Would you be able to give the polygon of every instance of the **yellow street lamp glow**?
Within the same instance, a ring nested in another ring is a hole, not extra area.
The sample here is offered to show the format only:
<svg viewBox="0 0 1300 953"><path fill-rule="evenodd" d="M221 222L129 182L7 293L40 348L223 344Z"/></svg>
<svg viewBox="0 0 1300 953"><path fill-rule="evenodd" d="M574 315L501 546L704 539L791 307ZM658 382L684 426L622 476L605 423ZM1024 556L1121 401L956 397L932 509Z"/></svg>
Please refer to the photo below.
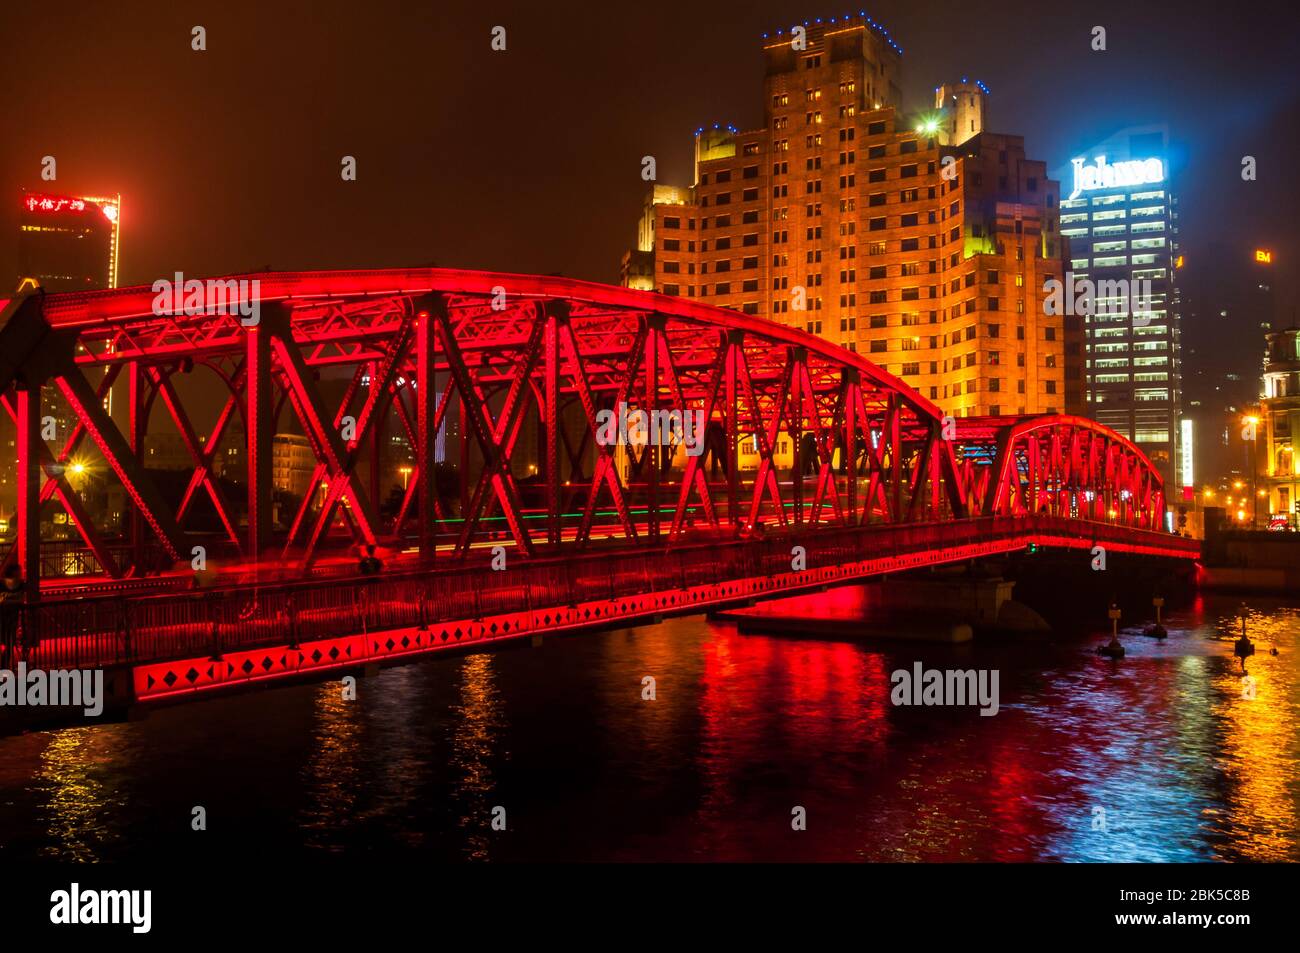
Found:
<svg viewBox="0 0 1300 953"><path fill-rule="evenodd" d="M1246 518L1246 514L1244 510L1238 510L1237 517L1238 521L1244 521Z"/></svg>
<svg viewBox="0 0 1300 953"><path fill-rule="evenodd" d="M1254 426L1258 425L1260 421L1259 417L1251 415L1243 416L1243 422Z"/></svg>
<svg viewBox="0 0 1300 953"><path fill-rule="evenodd" d="M84 473L85 467L83 463L77 462L73 462L69 468L70 472L74 475L80 475Z"/></svg>
<svg viewBox="0 0 1300 953"><path fill-rule="evenodd" d="M1233 485L1235 489L1239 490L1243 488L1244 484L1242 481L1238 480L1239 481L1235 481Z"/></svg>

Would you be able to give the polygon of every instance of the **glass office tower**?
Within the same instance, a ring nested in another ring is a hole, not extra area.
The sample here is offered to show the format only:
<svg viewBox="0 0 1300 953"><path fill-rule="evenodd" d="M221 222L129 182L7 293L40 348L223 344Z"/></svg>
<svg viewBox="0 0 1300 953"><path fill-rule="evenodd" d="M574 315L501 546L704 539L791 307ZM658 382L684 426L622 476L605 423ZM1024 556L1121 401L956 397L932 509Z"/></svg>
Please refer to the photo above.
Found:
<svg viewBox="0 0 1300 953"><path fill-rule="evenodd" d="M1167 131L1161 126L1126 129L1074 157L1057 175L1062 182L1061 233L1066 241L1067 272L1074 277L1076 302L1087 289L1094 297L1085 317L1086 366L1085 380L1087 415L1132 439L1164 473L1171 500L1179 487L1177 468L1181 423L1179 300L1176 275L1183 262L1178 250L1177 201L1171 190Z"/></svg>

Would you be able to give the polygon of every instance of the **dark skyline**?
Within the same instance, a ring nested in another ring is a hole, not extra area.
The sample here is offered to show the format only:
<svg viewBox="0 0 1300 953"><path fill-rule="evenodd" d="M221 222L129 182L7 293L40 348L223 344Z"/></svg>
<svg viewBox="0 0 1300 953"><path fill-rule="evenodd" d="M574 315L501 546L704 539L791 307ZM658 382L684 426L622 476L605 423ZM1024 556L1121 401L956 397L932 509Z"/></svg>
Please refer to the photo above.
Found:
<svg viewBox="0 0 1300 953"><path fill-rule="evenodd" d="M14 274L18 188L124 195L122 284L145 283L178 270L197 276L249 270L439 265L617 280L619 257L632 243L646 184L640 177L642 155L655 155L661 183L689 184L693 129L717 121L751 129L763 123L761 34L798 21L848 12L831 4L760 2L745 7L668 3L645 9L506 3L450 11L382 1L356 9L335 2L272 12L244 2L220 8L143 2L124 13L95 8L6 10L7 34L20 38L0 68L11 137L3 158L0 271ZM1299 16L1285 5L1255 5L1239 17L1213 5L1095 3L1064 10L1016 0L987 7L906 4L893 0L865 8L903 48L904 108L929 109L936 84L969 75L989 85L991 129L1025 136L1028 154L1054 167L1124 126L1166 122L1181 213L1186 357L1212 373L1252 371L1262 347L1259 312L1241 288L1253 285L1252 248L1273 248L1274 322L1287 325L1296 313L1299 204L1288 158L1300 148ZM58 181L43 184L38 173L43 155L58 159ZM357 157L358 181L339 179L343 155ZM207 28L207 52L190 50L193 25ZM1107 51L1090 50L1093 26L1107 28ZM1258 180L1241 181L1244 155L1256 156ZM489 48L496 24L507 28L507 51Z"/></svg>

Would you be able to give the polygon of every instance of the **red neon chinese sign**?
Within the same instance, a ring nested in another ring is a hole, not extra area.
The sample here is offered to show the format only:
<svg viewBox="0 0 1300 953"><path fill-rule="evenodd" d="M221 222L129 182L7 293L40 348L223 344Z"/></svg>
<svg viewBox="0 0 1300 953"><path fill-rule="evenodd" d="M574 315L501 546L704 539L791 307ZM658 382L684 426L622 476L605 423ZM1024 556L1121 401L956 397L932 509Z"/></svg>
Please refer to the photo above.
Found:
<svg viewBox="0 0 1300 953"><path fill-rule="evenodd" d="M37 194L24 195L23 205L30 212L56 213L66 211L79 212L85 212L87 207L85 200L72 197Z"/></svg>

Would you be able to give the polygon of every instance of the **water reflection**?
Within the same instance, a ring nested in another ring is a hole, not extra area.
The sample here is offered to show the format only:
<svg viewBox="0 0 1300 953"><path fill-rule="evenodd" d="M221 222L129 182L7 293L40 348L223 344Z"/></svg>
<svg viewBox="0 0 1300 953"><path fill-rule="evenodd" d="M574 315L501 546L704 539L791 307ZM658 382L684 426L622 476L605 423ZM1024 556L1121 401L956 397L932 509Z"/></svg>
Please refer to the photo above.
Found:
<svg viewBox="0 0 1300 953"><path fill-rule="evenodd" d="M75 728L49 733L32 780L32 787L37 798L47 839L42 854L65 860L88 862L99 860L104 849L120 838L110 827L112 815L123 808L127 800L118 788L123 777L129 773L130 765L119 756L122 729L119 725L100 728Z"/></svg>
<svg viewBox="0 0 1300 953"><path fill-rule="evenodd" d="M361 760L363 730L360 703L346 699L340 682L327 682L315 689L314 706L315 717L311 732L310 755L303 771L305 801L299 823L304 832L304 841L308 846L338 850L341 846L340 837L353 822L359 794L363 790Z"/></svg>
<svg viewBox="0 0 1300 953"><path fill-rule="evenodd" d="M460 664L459 704L453 707L454 724L449 765L454 774L451 792L459 813L458 824L464 834L463 855L469 860L484 861L490 858L491 809L501 803L494 796L494 783L491 762L494 758L508 758L508 751L500 744L505 722L500 695L495 686L493 673L494 657L485 653L466 656Z"/></svg>
<svg viewBox="0 0 1300 953"><path fill-rule="evenodd" d="M420 809L422 799L429 796L425 789L434 770L434 760L430 751L430 729L424 716L425 705L437 692L429 683L429 669L419 666L402 666L385 670L382 675L361 680L366 715L367 759L366 807L360 812L360 822L377 825L402 846L419 847L425 842L426 833L413 827L405 819Z"/></svg>
<svg viewBox="0 0 1300 953"><path fill-rule="evenodd" d="M1264 861L1295 859L1300 832L1296 809L1297 768L1296 727L1300 720L1300 698L1293 674L1281 657L1268 654L1270 648L1289 642L1288 649L1295 652L1295 639L1286 637L1295 632L1298 623L1295 613L1247 613L1247 630L1258 652L1241 667L1229 664L1216 673L1214 714L1222 724L1220 764L1226 780L1226 803L1216 825L1233 829L1233 854L1240 859ZM1240 629L1225 638L1235 639Z"/></svg>
<svg viewBox="0 0 1300 953"><path fill-rule="evenodd" d="M1164 642L1126 633L1127 658L1115 663L1091 653L1102 632L954 646L745 635L699 616L638 629L549 640L544 648L435 659L358 680L356 701L345 700L339 682L292 687L157 711L144 721L0 739L0 839L4 860L42 855L89 861L167 854L194 803L210 803L260 844L334 851L417 850L440 859L597 859L1133 861L1300 860L1300 611L1254 599L1246 625L1258 648L1247 664L1255 697L1243 693L1241 664L1233 656L1238 601L1208 598L1169 614ZM999 670L1000 713L982 718L975 708L896 707L890 703L890 673L920 660L928 667ZM510 809L507 833L491 830L492 808ZM656 701L641 699L643 676L656 677ZM790 828L796 806L807 811L807 831Z"/></svg>
<svg viewBox="0 0 1300 953"><path fill-rule="evenodd" d="M890 729L884 712L888 704L888 675L881 657L845 643L740 636L730 627L718 626L701 648L703 665L699 693L701 732L697 761L702 781L702 798L692 826L694 856L741 860L768 857L775 850L817 852L831 817L851 824L858 810L844 769L853 775L881 756ZM795 833L791 823L797 807L806 813L809 830Z"/></svg>

